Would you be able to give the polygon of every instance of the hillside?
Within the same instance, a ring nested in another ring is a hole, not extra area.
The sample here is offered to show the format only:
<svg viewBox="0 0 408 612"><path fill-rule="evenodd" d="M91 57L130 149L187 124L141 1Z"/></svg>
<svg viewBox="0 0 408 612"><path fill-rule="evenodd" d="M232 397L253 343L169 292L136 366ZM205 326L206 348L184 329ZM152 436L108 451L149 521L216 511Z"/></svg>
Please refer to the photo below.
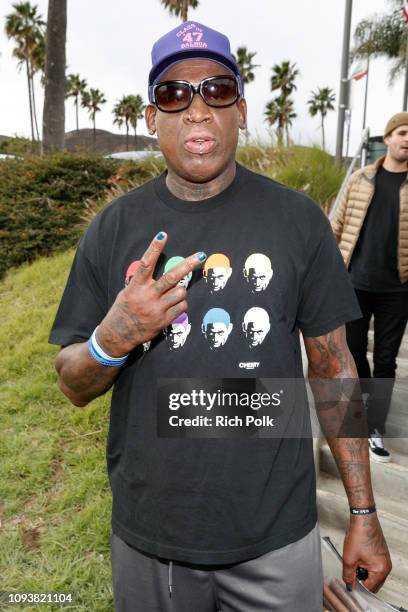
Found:
<svg viewBox="0 0 408 612"><path fill-rule="evenodd" d="M73 151L77 149L91 149L101 152L112 153L122 151L126 151L126 136L122 134L115 134L105 130L96 129L96 138L94 143L93 129L81 129L77 132L76 130L65 133L65 146L68 151ZM136 143L133 135L129 133L129 150L158 149L157 139L140 135L136 136Z"/></svg>
<svg viewBox="0 0 408 612"><path fill-rule="evenodd" d="M95 141L92 129L81 129L77 132L76 130L65 133L65 143L67 151L84 150L82 149L92 150L104 153L112 153L122 151L126 151L126 136L122 134L117 134L104 130L97 129ZM157 139L141 135L136 136L136 142L133 135L129 133L129 150L158 149ZM9 140L11 137L0 134L0 144L4 141Z"/></svg>

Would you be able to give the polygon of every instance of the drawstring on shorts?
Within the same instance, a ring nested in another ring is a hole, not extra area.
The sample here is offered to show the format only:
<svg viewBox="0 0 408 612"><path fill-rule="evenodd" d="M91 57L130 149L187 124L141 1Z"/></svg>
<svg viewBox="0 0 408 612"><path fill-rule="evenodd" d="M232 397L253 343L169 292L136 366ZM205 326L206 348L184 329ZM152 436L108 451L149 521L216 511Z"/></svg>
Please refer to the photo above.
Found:
<svg viewBox="0 0 408 612"><path fill-rule="evenodd" d="M168 582L169 596L171 599L172 595L172 578L173 562L171 561L169 561L168 576Z"/></svg>

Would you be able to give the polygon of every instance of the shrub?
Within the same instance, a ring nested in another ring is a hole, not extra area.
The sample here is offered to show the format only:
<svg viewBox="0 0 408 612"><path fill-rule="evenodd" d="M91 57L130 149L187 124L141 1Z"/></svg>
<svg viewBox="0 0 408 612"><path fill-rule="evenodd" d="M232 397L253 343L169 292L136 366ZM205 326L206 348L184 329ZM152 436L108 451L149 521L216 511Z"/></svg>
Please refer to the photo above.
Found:
<svg viewBox="0 0 408 612"><path fill-rule="evenodd" d="M316 147L312 148L306 147L294 146L285 150L283 155L276 167L274 175L275 179L280 182L305 193L318 203L323 209L327 215L340 188L345 175L343 167L337 166L330 155Z"/></svg>
<svg viewBox="0 0 408 612"><path fill-rule="evenodd" d="M63 153L40 158L34 156L17 160L7 160L0 162L0 275L10 267L33 261L36 257L67 249L76 243L83 229L83 216L90 198L97 201L104 196L104 201L113 197L112 193L119 184L125 189L144 181L161 171L157 165L149 162L138 164L103 158L99 155L86 153L76 154Z"/></svg>
<svg viewBox="0 0 408 612"><path fill-rule="evenodd" d="M19 156L26 155L30 155L34 153L39 154L40 152L40 144L38 141L34 142L26 138L16 136L11 138L6 138L0 142L0 153L14 155Z"/></svg>

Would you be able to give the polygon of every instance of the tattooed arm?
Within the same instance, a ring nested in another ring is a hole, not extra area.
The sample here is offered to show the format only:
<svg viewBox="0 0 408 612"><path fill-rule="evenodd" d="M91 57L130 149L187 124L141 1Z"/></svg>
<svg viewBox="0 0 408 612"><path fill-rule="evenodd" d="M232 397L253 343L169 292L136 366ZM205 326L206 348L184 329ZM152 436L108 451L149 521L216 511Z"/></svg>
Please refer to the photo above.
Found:
<svg viewBox="0 0 408 612"><path fill-rule="evenodd" d="M371 481L367 438L364 425L365 410L362 404L355 364L347 345L345 335L345 328L342 326L324 336L304 338L308 361L308 374L315 401L317 415L339 470L348 499L350 507L364 508L374 505L374 498ZM350 526L345 538L343 552L343 580L354 589L356 582L356 570L359 565L367 569L370 575L364 583L367 588L375 592L382 586L392 567L389 553L376 512L365 516L350 515Z"/></svg>
<svg viewBox="0 0 408 612"><path fill-rule="evenodd" d="M187 258L157 280L153 280L154 269L167 241L167 236L161 232L152 242L140 261L140 264L128 286L119 293L114 303L97 330L97 339L103 350L112 357L121 356L155 337L176 318L188 309L186 289L178 284L181 279L201 265L205 258L205 254L196 254ZM112 385L121 367L100 366L90 355L87 342L66 346L57 354L56 367L59 377L59 387L72 403L78 406L84 406L93 399L106 392Z"/></svg>

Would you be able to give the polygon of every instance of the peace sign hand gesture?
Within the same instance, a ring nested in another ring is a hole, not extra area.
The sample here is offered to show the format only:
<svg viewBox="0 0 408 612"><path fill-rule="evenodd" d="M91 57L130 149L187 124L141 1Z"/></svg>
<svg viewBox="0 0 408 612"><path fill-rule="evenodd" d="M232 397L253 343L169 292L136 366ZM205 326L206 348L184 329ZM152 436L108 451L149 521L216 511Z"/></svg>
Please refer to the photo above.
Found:
<svg viewBox="0 0 408 612"><path fill-rule="evenodd" d="M128 353L136 347L150 340L156 336L176 318L188 309L186 288L179 285L180 281L191 272L202 265L206 258L205 253L197 253L190 256L162 275L158 280L154 280L153 274L159 258L167 242L167 235L161 231L153 240L144 254L134 275L127 286L120 292L111 308L97 330L97 341L108 354L113 357L120 356Z"/></svg>

